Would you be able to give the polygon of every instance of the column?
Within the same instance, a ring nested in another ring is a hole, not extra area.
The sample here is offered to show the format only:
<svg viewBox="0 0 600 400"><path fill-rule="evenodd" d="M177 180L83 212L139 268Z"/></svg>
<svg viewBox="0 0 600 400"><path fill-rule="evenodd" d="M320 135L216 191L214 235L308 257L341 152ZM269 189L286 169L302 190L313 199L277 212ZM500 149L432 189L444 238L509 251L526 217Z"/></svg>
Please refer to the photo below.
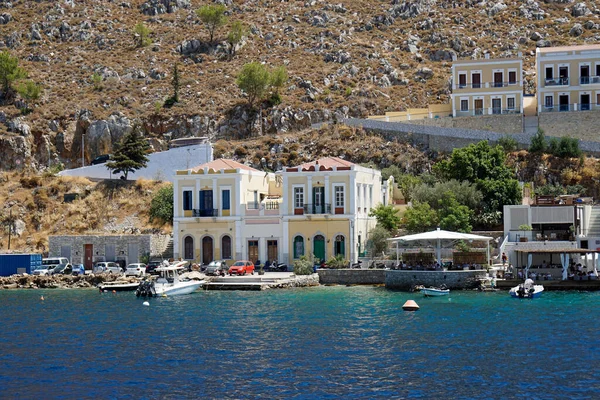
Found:
<svg viewBox="0 0 600 400"><path fill-rule="evenodd" d="M305 194L304 204L312 204L312 180L312 176L309 175L307 178L307 190Z"/></svg>
<svg viewBox="0 0 600 400"><path fill-rule="evenodd" d="M332 199L331 200L330 189L329 176L325 176L325 181L324 198L323 203L325 204L331 204L332 210L332 214L334 213L333 211L333 207L334 205ZM324 205L324 210L325 210L326 205L325 207Z"/></svg>
<svg viewBox="0 0 600 400"><path fill-rule="evenodd" d="M235 220L235 226L233 234L233 238L235 253L235 260L244 259L243 252L244 254L244 242L242 226L242 220Z"/></svg>
<svg viewBox="0 0 600 400"><path fill-rule="evenodd" d="M180 256L179 237L180 231L179 227L179 223L180 222L175 219L174 218L173 225L173 255L174 259L178 259Z"/></svg>
<svg viewBox="0 0 600 400"><path fill-rule="evenodd" d="M217 199L219 195L218 191L217 180L216 178L213 178L212 187L213 194L212 199L212 209L215 210L217 209Z"/></svg>
<svg viewBox="0 0 600 400"><path fill-rule="evenodd" d="M290 256L289 239L289 220L283 220L282 223L282 245L281 243L282 262L286 263L291 270L293 265L293 261Z"/></svg>
<svg viewBox="0 0 600 400"><path fill-rule="evenodd" d="M349 190L348 198L349 200L349 211L345 211L345 213L353 215L357 214L356 213L356 184L353 178L350 179Z"/></svg>

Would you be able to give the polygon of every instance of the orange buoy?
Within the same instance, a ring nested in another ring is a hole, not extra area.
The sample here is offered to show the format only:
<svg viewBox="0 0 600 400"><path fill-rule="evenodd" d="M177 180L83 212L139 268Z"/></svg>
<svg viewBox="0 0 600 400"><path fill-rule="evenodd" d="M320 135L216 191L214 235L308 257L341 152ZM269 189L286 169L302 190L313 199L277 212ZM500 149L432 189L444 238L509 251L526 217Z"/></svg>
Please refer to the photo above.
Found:
<svg viewBox="0 0 600 400"><path fill-rule="evenodd" d="M116 293L116 290L113 290L112 293Z"/></svg>
<svg viewBox="0 0 600 400"><path fill-rule="evenodd" d="M407 300L402 307L404 311L415 311L419 310L419 307L417 303L413 300Z"/></svg>

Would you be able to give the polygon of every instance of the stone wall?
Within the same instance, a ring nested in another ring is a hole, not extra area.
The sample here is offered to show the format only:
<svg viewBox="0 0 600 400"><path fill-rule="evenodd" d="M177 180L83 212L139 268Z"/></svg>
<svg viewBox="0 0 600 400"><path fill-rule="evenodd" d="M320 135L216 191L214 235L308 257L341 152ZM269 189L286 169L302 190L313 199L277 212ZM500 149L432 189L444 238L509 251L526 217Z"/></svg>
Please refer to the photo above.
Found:
<svg viewBox="0 0 600 400"><path fill-rule="evenodd" d="M163 235L155 234L157 235L152 235L151 239L150 248L150 256L159 256L166 251L168 246L171 239L171 235Z"/></svg>
<svg viewBox="0 0 600 400"><path fill-rule="evenodd" d="M523 118L521 114L512 114L510 115L487 115L467 117L443 118L424 119L417 121L410 121L411 124L422 125L444 128L452 128L491 131L498 133L509 134L523 133Z"/></svg>
<svg viewBox="0 0 600 400"><path fill-rule="evenodd" d="M539 126L544 132L546 136L560 137L567 136L586 141L598 141L598 127L600 123L600 112L596 111L574 111L570 112L543 112L539 114Z"/></svg>
<svg viewBox="0 0 600 400"><path fill-rule="evenodd" d="M319 282L322 284L333 284L346 285L361 284L368 285L385 284L385 270L381 269L318 269L317 272L319 276Z"/></svg>
<svg viewBox="0 0 600 400"><path fill-rule="evenodd" d="M126 264L139 261L141 257L151 252L151 243L152 239L151 235L87 235L85 236L49 236L49 257L55 257L64 256L69 258L72 264L85 264L84 257L85 249L85 245L92 245L92 263L103 261L118 261L123 260ZM107 257L106 250L108 246L114 245L115 254L114 257ZM138 250L137 254L129 254L130 245L137 245Z"/></svg>
<svg viewBox="0 0 600 400"><path fill-rule="evenodd" d="M390 289L409 290L416 285L433 286L439 286L443 284L450 289L465 289L478 287L480 279L484 278L488 273L484 270L447 271L416 271L394 270L385 270L385 286Z"/></svg>

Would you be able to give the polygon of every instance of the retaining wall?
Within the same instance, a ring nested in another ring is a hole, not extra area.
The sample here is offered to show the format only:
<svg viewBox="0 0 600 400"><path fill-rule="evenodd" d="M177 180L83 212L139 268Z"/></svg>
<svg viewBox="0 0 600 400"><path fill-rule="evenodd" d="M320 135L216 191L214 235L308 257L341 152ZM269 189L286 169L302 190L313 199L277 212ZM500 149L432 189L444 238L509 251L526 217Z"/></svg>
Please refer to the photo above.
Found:
<svg viewBox="0 0 600 400"><path fill-rule="evenodd" d="M567 136L580 139L586 141L598 141L598 127L600 124L600 112L596 111L573 111L571 112L544 112L540 113L538 118L539 122L539 126L544 132L545 136L562 137Z"/></svg>
<svg viewBox="0 0 600 400"><path fill-rule="evenodd" d="M390 289L409 290L416 285L433 286L439 286L443 284L450 289L468 289L477 287L481 279L488 275L486 270L445 271L416 271L394 270L385 270L385 286Z"/></svg>
<svg viewBox="0 0 600 400"><path fill-rule="evenodd" d="M497 133L508 134L517 134L523 132L523 118L521 114L516 114L512 115L488 115L467 117L441 118L431 118L409 122L412 124L423 125L444 128L450 128L476 130L492 131Z"/></svg>
<svg viewBox="0 0 600 400"><path fill-rule="evenodd" d="M317 272L319 276L319 283L324 284L355 285L365 284L366 285L385 284L385 274L386 270L380 269L318 269Z"/></svg>

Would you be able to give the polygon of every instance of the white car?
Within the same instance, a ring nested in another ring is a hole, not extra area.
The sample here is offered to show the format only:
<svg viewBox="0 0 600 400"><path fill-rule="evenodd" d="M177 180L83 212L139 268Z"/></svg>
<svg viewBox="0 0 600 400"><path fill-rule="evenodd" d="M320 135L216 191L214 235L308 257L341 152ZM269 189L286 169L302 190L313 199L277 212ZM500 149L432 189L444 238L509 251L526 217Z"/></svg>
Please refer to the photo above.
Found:
<svg viewBox="0 0 600 400"><path fill-rule="evenodd" d="M42 266L39 268L33 271L33 275L45 276L50 275L56 272L59 273L66 269L71 267L68 259L63 257L55 257L53 258L46 258L42 259ZM58 268L58 272L54 270Z"/></svg>
<svg viewBox="0 0 600 400"><path fill-rule="evenodd" d="M133 263L128 265L125 272L125 276L144 276L146 273L146 265L142 263Z"/></svg>

